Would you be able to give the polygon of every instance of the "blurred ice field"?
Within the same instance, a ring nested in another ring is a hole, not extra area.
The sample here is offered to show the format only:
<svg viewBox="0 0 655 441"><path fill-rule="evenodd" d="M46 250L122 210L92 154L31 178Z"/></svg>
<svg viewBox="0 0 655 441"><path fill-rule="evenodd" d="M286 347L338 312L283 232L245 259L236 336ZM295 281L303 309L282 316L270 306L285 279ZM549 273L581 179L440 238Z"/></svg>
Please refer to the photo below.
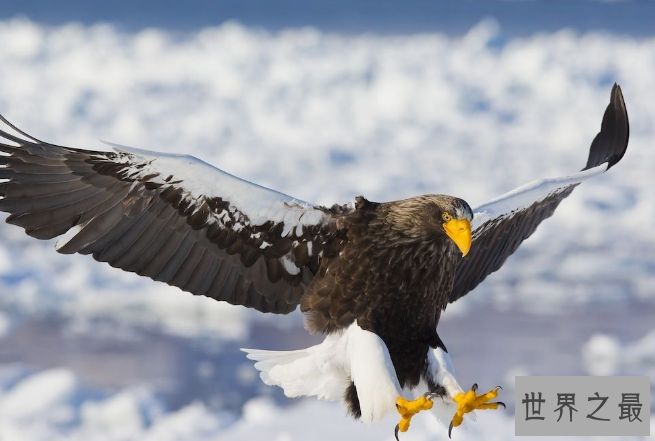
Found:
<svg viewBox="0 0 655 441"><path fill-rule="evenodd" d="M506 39L495 21L483 21L461 36L432 33L400 35L343 35L307 28L271 32L231 23L182 34L151 29L128 34L111 25L68 25L48 27L20 19L0 21L0 113L35 137L72 147L104 149L98 138L153 150L190 153L238 176L315 203L347 202L360 193L377 202L433 192L457 195L475 205L532 180L576 171L585 164L589 144L597 132L613 81L622 85L631 121L631 141L627 156L611 172L580 186L501 269L444 314L439 331L450 350L462 385L505 386L509 398L514 375L655 374L655 222L653 124L655 120L655 37L563 31ZM263 385L237 348L293 349L318 341L303 331L301 315L267 316L199 297L99 264L85 256L58 256L51 243L32 240L18 228L2 225L0 229L0 440L335 439L393 439L393 419L369 428L345 418L341 404L284 399L280 392ZM452 436L457 440L514 438L512 413L492 412ZM404 440L447 439L446 430L426 415L416 419Z"/></svg>

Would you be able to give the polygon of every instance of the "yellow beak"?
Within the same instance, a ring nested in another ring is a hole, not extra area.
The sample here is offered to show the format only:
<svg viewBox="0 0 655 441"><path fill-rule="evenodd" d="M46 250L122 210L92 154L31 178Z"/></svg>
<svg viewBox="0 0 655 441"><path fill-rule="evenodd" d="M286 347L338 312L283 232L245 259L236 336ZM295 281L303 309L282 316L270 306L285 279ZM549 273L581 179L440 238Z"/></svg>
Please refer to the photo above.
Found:
<svg viewBox="0 0 655 441"><path fill-rule="evenodd" d="M467 255L471 247L472 238L470 222L465 219L459 220L451 219L451 220L442 224L446 233L455 243L461 252L463 256Z"/></svg>

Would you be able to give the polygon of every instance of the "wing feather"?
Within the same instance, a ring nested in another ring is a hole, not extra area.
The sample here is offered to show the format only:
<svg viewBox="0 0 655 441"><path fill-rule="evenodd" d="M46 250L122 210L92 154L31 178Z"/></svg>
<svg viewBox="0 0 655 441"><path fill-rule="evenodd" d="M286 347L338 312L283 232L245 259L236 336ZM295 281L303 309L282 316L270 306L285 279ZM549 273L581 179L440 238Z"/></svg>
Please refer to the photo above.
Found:
<svg viewBox="0 0 655 441"><path fill-rule="evenodd" d="M541 222L551 216L561 201L571 194L574 188L585 180L603 173L620 161L626 151L629 137L629 124L627 112L620 87L615 84L612 90L609 104L604 114L600 131L593 141L586 166L582 171L568 176L532 182L474 208L474 218L472 223L473 237L471 251L458 266L453 288L449 297L450 302L454 302L472 290L490 274L498 270L510 255L514 253L523 241L532 235Z"/></svg>
<svg viewBox="0 0 655 441"><path fill-rule="evenodd" d="M335 248L345 235L336 236L335 218L348 212L344 207L331 209L315 206L238 178L190 156L165 154L115 145L115 152L87 151L45 143L21 131L0 116L8 128L0 130L0 210L8 212L7 222L24 228L27 233L39 239L59 238L55 249L61 253L91 254L96 260L179 287L192 293L254 308L264 312L287 313L295 309L317 266L316 262L323 248Z"/></svg>

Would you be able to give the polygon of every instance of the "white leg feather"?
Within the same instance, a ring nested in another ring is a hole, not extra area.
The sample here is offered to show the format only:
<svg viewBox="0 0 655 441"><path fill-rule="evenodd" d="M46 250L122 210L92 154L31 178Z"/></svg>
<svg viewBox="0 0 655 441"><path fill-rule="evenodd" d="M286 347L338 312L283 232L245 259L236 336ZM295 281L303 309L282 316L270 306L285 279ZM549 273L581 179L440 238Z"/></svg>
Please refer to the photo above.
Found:
<svg viewBox="0 0 655 441"><path fill-rule="evenodd" d="M451 358L445 351L440 348L436 348L428 351L428 373L435 384L443 386L451 400L456 395L463 392L455 377L455 373Z"/></svg>
<svg viewBox="0 0 655 441"><path fill-rule="evenodd" d="M457 404L451 399L456 395L463 392L455 377L455 373L451 358L448 353L439 348L429 350L427 355L428 367L426 375L430 377L425 379L432 383L441 386L446 390L446 394L443 398L435 397L432 412L441 422L449 423L452 419L457 409ZM427 390L427 384L422 386Z"/></svg>
<svg viewBox="0 0 655 441"><path fill-rule="evenodd" d="M401 390L394 367L392 363L388 349L385 344L379 336L371 332L363 330L355 323L347 329L348 343L348 358L350 362L351 377L356 387L361 411L361 417L363 421L368 422L381 419L388 413L396 409L396 401L401 395Z"/></svg>

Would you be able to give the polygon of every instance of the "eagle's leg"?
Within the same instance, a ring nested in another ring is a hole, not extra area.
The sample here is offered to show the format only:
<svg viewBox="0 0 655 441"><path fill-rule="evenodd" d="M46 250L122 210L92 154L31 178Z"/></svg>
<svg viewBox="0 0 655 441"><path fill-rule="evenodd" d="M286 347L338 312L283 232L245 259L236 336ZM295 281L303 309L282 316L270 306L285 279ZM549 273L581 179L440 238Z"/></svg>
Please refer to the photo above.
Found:
<svg viewBox="0 0 655 441"><path fill-rule="evenodd" d="M409 428L411 419L414 415L422 410L428 410L433 408L435 404L433 400L440 397L437 401L440 407L446 406L448 411L452 405L445 399L450 399L463 391L455 379L452 363L441 340L437 336L436 349L429 349L427 355L426 371L423 377L428 390L427 392L414 401L410 401L400 398L397 401L397 409L401 416L401 421L396 425L395 434L397 441L399 432L406 432Z"/></svg>
<svg viewBox="0 0 655 441"><path fill-rule="evenodd" d="M402 398L398 398L396 406L401 418L400 422L396 425L395 434L397 441L399 432L406 432L409 428L413 416L423 410L429 410L433 408L435 398L440 398L439 403L445 403L444 398L448 398L448 393L444 386L448 387L453 394L463 392L455 380L451 361L440 338L435 334L436 338L435 345L438 348L434 350L428 350L426 372L423 378L428 387L428 391L415 400L411 401Z"/></svg>
<svg viewBox="0 0 655 441"><path fill-rule="evenodd" d="M361 419L366 422L382 419L386 414L393 411L397 397L401 396L402 391L387 347L383 340L375 333L362 329L356 322L349 326L344 335L347 354L347 364L350 368L348 373L353 385L346 390L345 398L352 414L354 408L358 408ZM357 393L353 396L353 389Z"/></svg>
<svg viewBox="0 0 655 441"><path fill-rule="evenodd" d="M351 386L346 391L345 398L352 414L354 408L358 408L362 420L366 422L380 419L395 407L401 416L401 421L396 427L396 438L399 430L407 431L412 417L417 413L432 408L432 398L427 394L413 401L402 398L402 390L386 344L377 334L361 329L355 321L346 331L348 360L350 367ZM352 391L356 392L354 397Z"/></svg>
<svg viewBox="0 0 655 441"><path fill-rule="evenodd" d="M456 380L453 366L450 357L443 346L428 351L425 379L428 386L429 396L439 396L443 399L439 403L437 411L442 417L452 418L449 429L449 438L453 427L461 426L465 414L475 410L496 409L500 406L505 407L503 402L489 402L498 396L499 386L484 394L477 395L477 384L465 393Z"/></svg>

